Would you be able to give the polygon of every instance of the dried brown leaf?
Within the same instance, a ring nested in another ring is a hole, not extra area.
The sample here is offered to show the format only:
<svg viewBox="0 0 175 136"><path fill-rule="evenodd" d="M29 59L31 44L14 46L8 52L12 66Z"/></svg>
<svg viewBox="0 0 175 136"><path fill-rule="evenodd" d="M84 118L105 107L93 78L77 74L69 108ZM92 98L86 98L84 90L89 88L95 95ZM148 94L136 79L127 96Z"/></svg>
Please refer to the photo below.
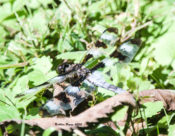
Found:
<svg viewBox="0 0 175 136"><path fill-rule="evenodd" d="M151 90L145 90L140 92L139 95L141 99L141 103L150 102L158 101L162 101L164 105L165 109L169 110L167 111L174 110L175 110L175 91L173 90L161 89L163 90L159 89L155 89Z"/></svg>
<svg viewBox="0 0 175 136"><path fill-rule="evenodd" d="M164 107L168 110L174 110L175 108L175 91L173 90L161 89L163 90L159 89L154 89L152 90L145 90L140 92L139 95L141 101L140 102L142 103L149 102L162 101L164 105ZM134 123L132 127L131 123L130 122L130 127L127 131L126 136L130 136L133 135L133 132L137 133L142 129L146 127L146 123L144 121L139 123L136 121L137 122L132 122ZM126 124L126 120L122 120L116 123L120 126L124 126Z"/></svg>
<svg viewBox="0 0 175 136"><path fill-rule="evenodd" d="M29 120L25 120L24 122L29 125L33 126L33 125L41 127L42 129L46 129L50 127L54 127L57 130L62 130L60 129L68 130L75 129L79 127L87 127L88 125L88 123L94 123L98 122L98 119L107 117L107 113L108 114L113 112L113 108L122 105L130 105L134 107L136 106L136 103L134 98L131 94L126 92L126 93L119 94L108 99L88 109L82 113L79 114L79 115L68 118L68 117L59 118L51 117L53 118L46 117L48 118L42 118ZM1 123L0 124L2 124L6 122L13 122L20 123L23 121L11 120L9 121L5 121Z"/></svg>
<svg viewBox="0 0 175 136"><path fill-rule="evenodd" d="M146 127L146 122L142 122L140 123L135 123L134 122L133 127L130 127L127 132L126 135L127 136L132 136L134 131L137 135L138 133L141 129L147 128Z"/></svg>
<svg viewBox="0 0 175 136"><path fill-rule="evenodd" d="M104 125L109 127L113 129L114 131L118 129L117 128L116 124L112 121L107 121L109 122L103 123ZM123 124L123 126L124 126L124 125Z"/></svg>

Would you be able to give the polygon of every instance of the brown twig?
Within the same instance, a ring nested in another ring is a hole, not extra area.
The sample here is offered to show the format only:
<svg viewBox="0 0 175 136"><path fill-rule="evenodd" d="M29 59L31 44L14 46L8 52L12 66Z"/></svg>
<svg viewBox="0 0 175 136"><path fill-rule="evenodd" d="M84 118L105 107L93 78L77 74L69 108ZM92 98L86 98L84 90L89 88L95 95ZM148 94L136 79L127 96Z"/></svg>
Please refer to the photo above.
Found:
<svg viewBox="0 0 175 136"><path fill-rule="evenodd" d="M125 135L130 127L131 118L132 118L133 107L129 106L127 114L127 117L124 129L123 131ZM135 129L134 132L135 134Z"/></svg>
<svg viewBox="0 0 175 136"><path fill-rule="evenodd" d="M130 38L132 34L133 34L137 31L146 27L147 27L147 26L152 24L152 21L150 21L140 26L136 27L135 28L130 30L131 31L126 32L122 39L121 38L121 42L124 42Z"/></svg>
<svg viewBox="0 0 175 136"><path fill-rule="evenodd" d="M24 62L20 63L14 64L5 65L1 65L0 68L1 69L15 68L19 67L23 67L29 64L27 63L29 62Z"/></svg>

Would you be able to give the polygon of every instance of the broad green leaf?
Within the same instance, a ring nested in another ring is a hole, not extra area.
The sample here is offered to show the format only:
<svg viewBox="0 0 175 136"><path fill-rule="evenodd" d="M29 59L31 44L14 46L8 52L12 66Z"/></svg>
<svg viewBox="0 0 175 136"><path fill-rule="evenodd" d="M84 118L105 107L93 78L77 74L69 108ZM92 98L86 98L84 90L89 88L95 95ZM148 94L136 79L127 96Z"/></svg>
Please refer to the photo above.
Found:
<svg viewBox="0 0 175 136"><path fill-rule="evenodd" d="M157 114L163 107L163 103L159 101L157 102L150 102L143 104L146 108L145 109L145 114L148 119L148 117L152 117L152 116Z"/></svg>
<svg viewBox="0 0 175 136"><path fill-rule="evenodd" d="M143 80L142 78L136 77L131 77L127 82L127 84L128 88L132 90L133 91L137 91L135 90L139 91L151 89L154 89L154 87L149 80Z"/></svg>
<svg viewBox="0 0 175 136"><path fill-rule="evenodd" d="M12 77L16 74L16 72L14 68L11 68L7 69L6 73L8 76L9 80L13 78Z"/></svg>
<svg viewBox="0 0 175 136"><path fill-rule="evenodd" d="M42 35L43 34L47 33L48 31L48 26L47 28L48 22L47 17L45 13L43 12L45 11L40 11L42 10L38 11L37 11L32 18L29 18L29 21L32 26L33 31L36 31L37 33Z"/></svg>
<svg viewBox="0 0 175 136"><path fill-rule="evenodd" d="M117 110L116 111L112 116L112 118L111 116L112 121L118 121L123 120L126 115L128 107L127 106L123 106L123 107Z"/></svg>
<svg viewBox="0 0 175 136"><path fill-rule="evenodd" d="M168 78L166 82L167 82L175 86L175 72L171 72L171 74L169 74Z"/></svg>
<svg viewBox="0 0 175 136"><path fill-rule="evenodd" d="M19 99L16 100L16 105L18 109L24 108L22 109L27 108L27 106L37 98L36 96L32 95L28 95L23 97L25 98L21 100Z"/></svg>
<svg viewBox="0 0 175 136"><path fill-rule="evenodd" d="M7 64L9 64L9 60L10 58L9 57L4 55L0 55L0 65Z"/></svg>
<svg viewBox="0 0 175 136"><path fill-rule="evenodd" d="M32 81L33 83L33 85L37 85L41 84L46 81L55 76L56 76L56 72L52 72L46 73L46 74L39 70L35 69L35 70L29 73L28 76L29 81Z"/></svg>
<svg viewBox="0 0 175 136"><path fill-rule="evenodd" d="M29 109L28 114L25 119L30 120L28 119L40 118L39 112L39 108L37 107L33 107Z"/></svg>
<svg viewBox="0 0 175 136"><path fill-rule="evenodd" d="M42 56L44 57L38 58L33 59L33 63L34 63L32 67L33 69L38 70L42 72L44 73L42 74L46 74L51 70L52 66L52 61L50 57Z"/></svg>
<svg viewBox="0 0 175 136"><path fill-rule="evenodd" d="M45 130L42 136L50 136L53 131L54 133L55 129L56 128L49 128Z"/></svg>
<svg viewBox="0 0 175 136"><path fill-rule="evenodd" d="M13 4L13 12L14 12L23 8L24 5L26 0L15 0Z"/></svg>
<svg viewBox="0 0 175 136"><path fill-rule="evenodd" d="M107 90L103 88L98 87L98 92L101 93L105 98L105 96L109 97L110 96L114 96L116 94L114 92Z"/></svg>
<svg viewBox="0 0 175 136"><path fill-rule="evenodd" d="M155 48L155 50L153 54L154 54L155 58L159 64L165 66L165 65L169 65L174 61L175 57L175 45L174 47L175 43L174 39L175 31L175 23L173 22L171 27L168 32L156 40L153 44L153 45Z"/></svg>
<svg viewBox="0 0 175 136"><path fill-rule="evenodd" d="M9 41L8 50L11 50L9 51L13 52L19 56L21 56L21 52L24 56L25 55L30 52L28 51L30 50L28 50L22 46L22 45L15 41L11 41L10 43Z"/></svg>
<svg viewBox="0 0 175 136"><path fill-rule="evenodd" d="M13 94L17 94L22 92L28 89L28 84L29 80L27 75L23 76L16 81L16 85L14 86L13 91L12 89Z"/></svg>
<svg viewBox="0 0 175 136"><path fill-rule="evenodd" d="M12 12L11 8L11 4L10 3L7 3L3 4L3 6L0 6L0 24L1 22L1 21L11 14Z"/></svg>
<svg viewBox="0 0 175 136"><path fill-rule="evenodd" d="M5 105L0 105L0 121L8 120L13 119L21 119L19 111L13 106Z"/></svg>
<svg viewBox="0 0 175 136"><path fill-rule="evenodd" d="M168 115L168 114L164 116L158 121L157 125L160 127L158 128L167 128L169 125L169 120L170 122L171 115Z"/></svg>
<svg viewBox="0 0 175 136"><path fill-rule="evenodd" d="M52 0L43 0L45 1L41 0L37 0L46 7L48 7L46 6L54 1Z"/></svg>
<svg viewBox="0 0 175 136"><path fill-rule="evenodd" d="M117 134L115 133L117 132L113 130L115 129L110 128L112 127L99 125L99 127L94 129L87 130L86 134L89 135L95 136L93 135L98 136L116 136Z"/></svg>
<svg viewBox="0 0 175 136"><path fill-rule="evenodd" d="M29 80L33 82L34 85L38 85L42 83L47 80L47 78L43 72L39 70L35 69L35 70L29 73L28 76Z"/></svg>
<svg viewBox="0 0 175 136"><path fill-rule="evenodd" d="M168 136L174 136L175 134L175 123L174 125L170 125L168 129Z"/></svg>
<svg viewBox="0 0 175 136"><path fill-rule="evenodd" d="M126 91L128 88L127 84L127 80L128 80L133 77L133 73L131 72L131 68L127 65L126 64L118 63L118 64L111 67L110 72L111 70L110 74L113 79L113 83L121 88L125 89Z"/></svg>
<svg viewBox="0 0 175 136"><path fill-rule="evenodd" d="M42 5L41 4L38 0L27 0L26 3L27 6L32 9L38 8Z"/></svg>
<svg viewBox="0 0 175 136"><path fill-rule="evenodd" d="M73 48L71 45L69 40L65 38L61 38L59 41L57 47L58 45L58 49L60 52L71 51ZM67 37L67 36L66 35L66 37Z"/></svg>
<svg viewBox="0 0 175 136"><path fill-rule="evenodd" d="M0 43L2 43L6 41L5 40L3 37L5 37L7 33L6 32L2 26L1 27L1 22L0 25L0 36L1 34L0 39ZM1 44L0 45L0 49L1 48Z"/></svg>
<svg viewBox="0 0 175 136"><path fill-rule="evenodd" d="M87 52L88 51L77 51L75 52L69 52L63 53L59 55L57 55L57 59L64 59L75 60L75 63L77 63L81 61Z"/></svg>
<svg viewBox="0 0 175 136"><path fill-rule="evenodd" d="M67 7L65 3L62 2L58 8L56 10L55 15L56 19L58 19L60 21L61 25L65 27L66 25L67 27L67 25L70 21L72 19L71 16L71 10Z"/></svg>
<svg viewBox="0 0 175 136"><path fill-rule="evenodd" d="M158 102L148 102L143 104L143 106L144 106L142 110L143 112L144 117L147 118L151 117L155 115L160 111L161 111L162 108L163 110L163 103L160 101L156 101ZM136 115L136 118L140 118L141 117L140 113L137 117Z"/></svg>

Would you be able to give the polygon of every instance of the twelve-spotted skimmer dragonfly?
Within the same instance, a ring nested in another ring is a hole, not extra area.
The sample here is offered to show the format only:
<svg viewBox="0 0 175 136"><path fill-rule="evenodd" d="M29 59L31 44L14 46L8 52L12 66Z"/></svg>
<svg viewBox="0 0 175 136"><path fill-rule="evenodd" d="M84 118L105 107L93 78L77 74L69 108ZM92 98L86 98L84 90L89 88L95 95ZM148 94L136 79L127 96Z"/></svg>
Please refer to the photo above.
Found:
<svg viewBox="0 0 175 136"><path fill-rule="evenodd" d="M100 38L101 39L97 41L95 45L96 48L93 48L89 50L87 54L84 58L81 64L68 63L64 63L59 66L58 67L59 75L37 86L26 91L25 94L29 94L33 93L37 94L41 90L45 89L49 87L53 84L60 84L64 82L70 83L69 84L64 90L65 93L74 97L75 103L76 106L82 102L85 98L79 97L81 96L77 94L81 91L80 86L81 86L85 87L87 92L89 93L95 90L95 86L103 88L118 94L126 91L123 89L111 84L107 83L98 69L101 68L105 67L105 66L110 60L111 59L106 59L99 51L98 47L103 48L107 48L107 45L112 46L116 44L118 40L117 33L116 29L112 28L109 28L104 31ZM109 55L112 56L117 57L123 62L130 62L133 58L137 52L139 48L138 43L133 40L131 40L122 44ZM71 109L70 105L67 103L62 102L62 103L58 105L58 104L54 103L53 99L48 101L47 102L43 107L50 115L55 115L60 113L60 109L67 110ZM91 68L87 68L83 65L89 60L93 58L96 58L99 62L93 67Z"/></svg>

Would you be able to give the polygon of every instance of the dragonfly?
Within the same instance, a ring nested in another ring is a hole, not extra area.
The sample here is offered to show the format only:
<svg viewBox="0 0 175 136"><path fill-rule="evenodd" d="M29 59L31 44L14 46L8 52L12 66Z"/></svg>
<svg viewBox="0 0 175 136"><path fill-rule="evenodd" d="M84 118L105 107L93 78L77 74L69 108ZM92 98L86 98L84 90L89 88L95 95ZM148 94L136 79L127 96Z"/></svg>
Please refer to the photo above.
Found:
<svg viewBox="0 0 175 136"><path fill-rule="evenodd" d="M19 94L17 97L28 94L36 94L40 92L42 90L44 90L48 88L54 84L60 84L64 82L66 82L70 84L64 89L64 93L65 93L73 97L75 102L75 106L77 106L83 101L87 98L86 96L82 97L78 93L81 92L81 88L84 87L87 92L90 93L95 90L96 90L96 87L100 87L118 94L122 93L127 91L121 88L109 83L104 80L102 73L97 69L104 68L109 62L110 64L110 59L108 59L103 55L104 51L99 49L102 48L104 49L109 47L107 46L114 47L113 51L107 56L113 56L119 58L122 62L126 63L131 62L134 57L139 49L139 44L131 40L126 42L121 45L116 50L115 45L118 41L117 30L114 28L109 28L104 31L100 37L100 38L95 44L95 48L90 49L87 53L83 59L81 63L78 64L65 62L62 64L58 66L57 70L60 74L39 85L24 92L24 94ZM61 109L64 110L70 110L71 108L70 104L65 102L60 102L62 103L56 104L53 99L47 101L45 105L42 108L47 111L50 115L55 115L61 113ZM93 67L87 68L88 67L86 63L90 61L88 60L92 60L90 62L94 63L94 59L97 62Z"/></svg>

